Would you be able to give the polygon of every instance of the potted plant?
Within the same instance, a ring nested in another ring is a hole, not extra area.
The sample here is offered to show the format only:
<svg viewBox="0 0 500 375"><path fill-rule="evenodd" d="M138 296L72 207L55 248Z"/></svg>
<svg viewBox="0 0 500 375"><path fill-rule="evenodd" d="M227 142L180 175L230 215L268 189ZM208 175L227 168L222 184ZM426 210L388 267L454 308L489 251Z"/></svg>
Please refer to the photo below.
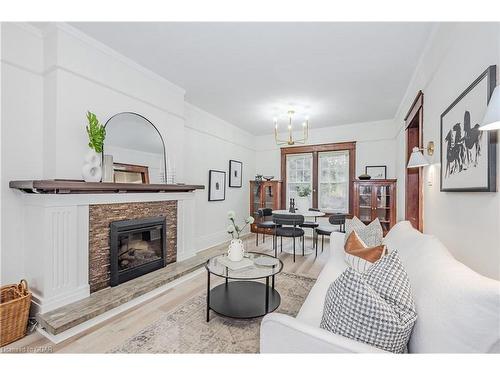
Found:
<svg viewBox="0 0 500 375"><path fill-rule="evenodd" d="M242 241L239 237L247 225L254 223L254 219L251 215L246 219L244 225L242 226L237 225L235 221L235 211L229 211L227 215L230 221L230 225L228 226L227 231L232 237L229 247L228 252L228 256L230 260L235 261L239 261L243 259L244 253L244 249Z"/></svg>
<svg viewBox="0 0 500 375"><path fill-rule="evenodd" d="M86 182L100 182L102 177L101 156L103 149L103 145L106 134L105 126L100 123L95 114L88 111L87 114L88 125L85 127L88 135L89 141L88 145L90 149L86 155L84 164L82 170L82 176Z"/></svg>
<svg viewBox="0 0 500 375"><path fill-rule="evenodd" d="M296 204L296 207L299 212L305 212L309 210L310 206L310 202L309 197L311 193L311 189L309 185L304 187L297 187L297 192L298 196Z"/></svg>

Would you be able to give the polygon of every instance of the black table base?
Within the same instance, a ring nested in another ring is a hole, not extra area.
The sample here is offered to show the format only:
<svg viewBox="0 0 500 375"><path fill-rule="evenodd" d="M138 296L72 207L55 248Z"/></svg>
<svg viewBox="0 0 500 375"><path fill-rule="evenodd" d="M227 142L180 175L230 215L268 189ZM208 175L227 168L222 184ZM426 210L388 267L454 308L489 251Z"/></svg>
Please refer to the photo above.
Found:
<svg viewBox="0 0 500 375"><path fill-rule="evenodd" d="M281 300L280 294L271 286L269 286L269 277L266 284L254 281L230 281L217 286L210 290L209 283L207 290L209 294L207 300L207 323L209 320L209 312L211 310L222 316L239 319L249 319L263 316L277 309L280 304Z"/></svg>

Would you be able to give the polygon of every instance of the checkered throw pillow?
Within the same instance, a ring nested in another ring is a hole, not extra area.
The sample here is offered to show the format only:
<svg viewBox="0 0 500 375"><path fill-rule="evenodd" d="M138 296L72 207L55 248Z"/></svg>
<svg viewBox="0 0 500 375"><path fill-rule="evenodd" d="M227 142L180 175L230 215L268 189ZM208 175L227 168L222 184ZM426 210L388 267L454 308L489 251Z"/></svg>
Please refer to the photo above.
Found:
<svg viewBox="0 0 500 375"><path fill-rule="evenodd" d="M372 247L380 245L382 243L383 235L383 231L382 227L378 218L377 218L367 225L366 225L358 218L355 216L351 219L346 219L345 226L345 240L346 242L351 232L355 231L358 235L368 247Z"/></svg>
<svg viewBox="0 0 500 375"><path fill-rule="evenodd" d="M347 268L329 287L325 300L323 316L320 327L340 335L375 346L381 349L397 353L405 352L417 315L409 284L409 280L396 251L383 257L378 261L364 274L360 274L351 268Z"/></svg>

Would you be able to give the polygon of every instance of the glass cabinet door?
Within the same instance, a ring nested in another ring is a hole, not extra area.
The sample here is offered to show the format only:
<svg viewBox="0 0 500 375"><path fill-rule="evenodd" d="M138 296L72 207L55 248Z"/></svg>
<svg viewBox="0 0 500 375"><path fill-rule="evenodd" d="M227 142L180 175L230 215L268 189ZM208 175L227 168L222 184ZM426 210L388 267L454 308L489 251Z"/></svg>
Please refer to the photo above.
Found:
<svg viewBox="0 0 500 375"><path fill-rule="evenodd" d="M253 185L253 193L252 191L253 197L253 208L252 206L253 212L251 214L256 215L259 208L262 208L261 199L261 190L263 187L263 183L260 184L256 183L254 184Z"/></svg>
<svg viewBox="0 0 500 375"><path fill-rule="evenodd" d="M264 197L264 207L269 208L273 208L274 206L273 201L274 203L274 196L273 185L269 184L265 184L267 185L263 185L264 193L263 191Z"/></svg>
<svg viewBox="0 0 500 375"><path fill-rule="evenodd" d="M360 184L359 189L359 219L368 225L372 220L372 208L373 204L372 199L372 185L366 185Z"/></svg>
<svg viewBox="0 0 500 375"><path fill-rule="evenodd" d="M376 214L385 232L390 229L391 199L390 190L390 186L386 185L376 186Z"/></svg>

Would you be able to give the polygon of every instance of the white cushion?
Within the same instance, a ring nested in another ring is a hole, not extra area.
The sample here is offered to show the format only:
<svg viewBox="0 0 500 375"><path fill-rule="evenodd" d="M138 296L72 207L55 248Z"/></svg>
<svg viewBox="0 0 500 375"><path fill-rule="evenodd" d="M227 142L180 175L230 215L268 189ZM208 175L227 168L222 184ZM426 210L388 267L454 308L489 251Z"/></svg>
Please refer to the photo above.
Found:
<svg viewBox="0 0 500 375"><path fill-rule="evenodd" d="M488 352L498 350L500 346L500 282L482 276L455 260L443 244L435 236L424 235L413 228L409 222L400 222L391 229L384 241L390 251L397 250L408 274L415 301L418 317L409 344L409 352ZM470 249L480 256L482 249Z"/></svg>
<svg viewBox="0 0 500 375"><path fill-rule="evenodd" d="M330 257L320 274L316 282L310 291L297 316L298 319L315 327L319 327L322 319L324 302L327 291L331 283L338 278L343 271L348 267L344 261L343 238L343 233L334 232L330 237L330 247L331 247ZM332 247L334 240L337 246L334 250Z"/></svg>
<svg viewBox="0 0 500 375"><path fill-rule="evenodd" d="M367 225L366 225L358 218L355 216L351 219L346 219L345 226L345 243L352 231L356 231L359 237L367 246L372 247L380 245L382 241L383 237L383 231L382 227L378 218L377 218Z"/></svg>
<svg viewBox="0 0 500 375"><path fill-rule="evenodd" d="M347 252L345 252L345 261L348 266L354 270L360 273L366 273L370 268L373 264L373 263L358 256L353 255Z"/></svg>

